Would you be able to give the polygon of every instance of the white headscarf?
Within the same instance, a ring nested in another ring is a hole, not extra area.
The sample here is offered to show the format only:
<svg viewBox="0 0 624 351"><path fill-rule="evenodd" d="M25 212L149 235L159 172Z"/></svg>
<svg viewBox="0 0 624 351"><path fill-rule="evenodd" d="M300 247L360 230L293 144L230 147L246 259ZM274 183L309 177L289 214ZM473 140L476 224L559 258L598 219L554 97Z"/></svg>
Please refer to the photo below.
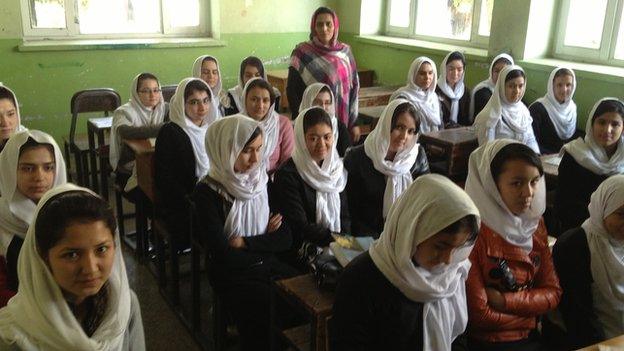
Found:
<svg viewBox="0 0 624 351"><path fill-rule="evenodd" d="M15 106L16 113L17 117L17 126L14 132L15 133L28 130L28 129L24 127L21 123L21 118L19 104L17 98L15 94L11 89L6 86L4 86L1 81L0 84L0 88L3 88L7 90L12 96ZM2 145L1 144L3 140L0 140L0 146Z"/></svg>
<svg viewBox="0 0 624 351"><path fill-rule="evenodd" d="M229 100L226 93L222 90L222 77L220 69L219 62L216 57L209 55L202 55L197 58L194 62L192 70L192 77L201 79L201 70L203 62L207 59L214 61L217 67L219 78L217 84L214 88L209 87L212 93L211 97L213 101L213 105L217 110L217 118L222 117L220 109L221 105L229 107Z"/></svg>
<svg viewBox="0 0 624 351"><path fill-rule="evenodd" d="M129 102L119 107L114 113L112 127L110 137L111 137L109 159L114 171L117 167L122 146L122 141L117 132L117 128L124 125L128 126L137 127L151 125L157 125L163 123L166 111L165 103L161 93L160 101L153 109L145 107L141 102L138 90L138 81L141 74L139 74L133 80L131 87L131 96ZM160 84L157 80L159 89L161 88Z"/></svg>
<svg viewBox="0 0 624 351"><path fill-rule="evenodd" d="M302 110L310 108L314 106L314 101L320 92L324 87L327 87L331 98L333 110L330 114L334 139L334 144L336 144L338 139L338 121L335 115L334 96L332 91L327 84L318 82L310 85L306 88L303 94L301 103L299 109Z"/></svg>
<svg viewBox="0 0 624 351"><path fill-rule="evenodd" d="M323 161L320 167L311 157L306 145L304 129L304 117L307 112L314 109L325 111L320 107L311 107L300 112L295 122L295 146L292 157L298 172L304 181L310 186L316 190L316 223L328 228L333 232L341 232L341 226L340 212L341 206L340 193L344 190L347 180L347 173L335 147L332 147L330 153Z"/></svg>
<svg viewBox="0 0 624 351"><path fill-rule="evenodd" d="M475 93L482 89L482 88L486 88L493 92L495 88L497 82L493 80L493 75L492 73L495 65L500 59L504 59L508 61L512 65L514 65L514 61L512 57L506 53L502 53L493 58L489 68L489 75L487 79L477 84L473 90L471 95L470 110L470 115L471 117L475 115Z"/></svg>
<svg viewBox="0 0 624 351"><path fill-rule="evenodd" d="M22 238L25 236L36 210L36 204L17 190L17 173L20 149L27 141L30 137L39 143L50 144L54 148L55 172L52 189L62 184L66 183L66 168L61 150L51 136L43 132L36 130L30 130L17 133L12 135L0 156L0 190L2 194L0 198L0 234L7 237L2 239L3 241L12 239L13 235L17 235Z"/></svg>
<svg viewBox="0 0 624 351"><path fill-rule="evenodd" d="M547 86L547 90L546 95L536 100L542 104L548 113L549 117L555 128L556 133L561 139L566 140L572 137L576 131L577 111L577 107L572 98L576 89L576 78L573 70L565 67L557 67L551 72ZM564 103L559 103L555 96L554 89L554 80L556 73L563 69L567 69L572 73L573 83L572 91L569 98L568 97Z"/></svg>
<svg viewBox="0 0 624 351"><path fill-rule="evenodd" d="M450 120L457 123L459 110L459 101L463 96L465 89L464 83L465 69L464 70L461 77L459 82L457 82L454 89L450 87L447 81L447 71L446 66L448 62L449 57L454 53L458 53L463 58L462 64L465 65L465 60L463 54L457 51L452 52L448 53L442 62L440 68L440 75L437 81L437 85L445 95L451 99L451 103Z"/></svg>
<svg viewBox="0 0 624 351"><path fill-rule="evenodd" d="M605 180L592 195L588 208L590 217L581 225L586 234L591 257L591 270L594 283L593 288L599 292L599 298L596 304L603 313L597 314L599 320L603 326L607 335L620 335L624 329L624 242L617 240L610 235L604 225L604 219L624 205L624 175L614 175Z"/></svg>
<svg viewBox="0 0 624 351"><path fill-rule="evenodd" d="M597 109L602 102L609 100L614 100L621 104L623 103L616 98L610 97L605 97L596 102L587 120L585 131L586 133L584 138L578 138L564 145L563 149L571 155L580 165L596 174L603 175L610 175L618 173L624 173L624 132L618 141L617 149L614 155L609 158L604 148L597 143L593 135L593 117Z"/></svg>
<svg viewBox="0 0 624 351"><path fill-rule="evenodd" d="M537 145L528 145L534 138L532 123L533 120L528 109L520 100L514 103L507 101L505 90L505 79L510 72L517 70L525 72L520 66L512 65L508 65L500 72L497 83L492 96L482 111L476 116L474 124L477 129L477 135L482 136L488 129L497 127L498 124L503 129L514 136L513 139L517 140L529 146L539 153L539 148L536 150ZM479 137L479 143L486 141L483 137Z"/></svg>
<svg viewBox="0 0 624 351"><path fill-rule="evenodd" d="M465 330L468 319L466 302L465 283L471 264L468 258L475 241L453 251L450 265L442 264L431 271L415 265L412 260L419 244L466 216L475 215L479 221L479 211L468 195L445 176L430 174L419 177L404 193L393 206L385 223L384 230L378 240L374 242L369 250L372 260L386 278L410 300L423 303L423 350L442 351L450 351L452 341Z"/></svg>
<svg viewBox="0 0 624 351"><path fill-rule="evenodd" d="M266 116L260 121L258 121L264 132L263 157L266 167L269 168L269 159L274 152L278 144L280 130L279 115L275 110L273 102L269 108ZM256 80L263 80L259 77L255 77L247 81L243 90L243 99L246 99L247 92L251 83ZM249 117L246 106L244 106L240 113Z"/></svg>
<svg viewBox="0 0 624 351"><path fill-rule="evenodd" d="M393 161L385 160L390 144L390 140L392 129L392 118L397 106L410 101L400 98L391 101L383 111L376 128L369 134L364 143L364 149L366 154L371 160L375 169L386 176L386 185L383 200L383 217L386 218L390 207L412 182L412 175L410 171L416 160L419 152L418 135L414 135L410 142L401 151L397 153Z"/></svg>
<svg viewBox="0 0 624 351"><path fill-rule="evenodd" d="M218 109L213 100L208 113L205 117L202 126L197 126L186 116L185 109L185 98L184 98L186 86L192 81L197 81L209 88L207 84L202 80L198 78L185 78L179 84L170 102L170 120L181 128L189 137L195 156L195 173L199 180L208 173L209 165L209 161L205 147L205 137L207 129L213 122L219 118Z"/></svg>
<svg viewBox="0 0 624 351"><path fill-rule="evenodd" d="M232 96L236 106L239 112L244 109L244 105L243 90L245 85L243 82L243 78L245 67L252 64L248 64L240 67L238 79L238 84L234 87L229 89L228 91ZM268 81L266 71L263 64L258 57L258 62L260 62L262 74L261 78ZM276 97L281 97L281 92L273 86L273 91ZM241 63L242 66L242 62L252 57L253 56L247 56Z"/></svg>
<svg viewBox="0 0 624 351"><path fill-rule="evenodd" d="M18 274L20 283L18 292L0 312L0 338L6 343L14 344L21 350L121 350L124 336L130 320L131 300L130 290L118 235L115 235L115 256L112 270L108 282L109 295L107 309L99 326L92 336L88 337L68 305L61 289L55 280L47 264L37 251L35 225L31 225L28 231L18 259ZM77 191L85 192L95 196L90 190L70 184L65 184L47 192L38 205L34 221L44 205L61 193Z"/></svg>
<svg viewBox="0 0 624 351"><path fill-rule="evenodd" d="M518 143L517 141L508 139L497 139L479 147L470 155L469 162L468 176L466 182L465 189L474 201L480 212L484 223L508 242L523 249L528 252L532 251L533 241L533 235L545 210L546 194L544 176L540 178L529 209L519 216L513 214L505 204L500 194L491 172L491 163L500 150L510 144Z"/></svg>
<svg viewBox="0 0 624 351"><path fill-rule="evenodd" d="M268 176L266 172L266 167L261 161L245 173L235 172L234 167L237 158L256 129L263 129L258 122L241 114L236 114L215 122L207 132L205 141L207 152L211 161L211 166L208 176L218 182L235 199L225 221L224 232L228 237L237 236L252 236L265 234L270 214L267 189Z"/></svg>
<svg viewBox="0 0 624 351"><path fill-rule="evenodd" d="M436 65L429 57L418 57L412 63L409 70L407 78L407 85L397 90L390 96L390 101L400 97L407 99L414 105L421 118L421 127L420 131L423 133L443 129L443 122L440 110L440 105L438 97L435 92L437 77ZM415 76L423 63L428 63L431 65L434 75L431 85L427 90L421 89L415 82Z"/></svg>

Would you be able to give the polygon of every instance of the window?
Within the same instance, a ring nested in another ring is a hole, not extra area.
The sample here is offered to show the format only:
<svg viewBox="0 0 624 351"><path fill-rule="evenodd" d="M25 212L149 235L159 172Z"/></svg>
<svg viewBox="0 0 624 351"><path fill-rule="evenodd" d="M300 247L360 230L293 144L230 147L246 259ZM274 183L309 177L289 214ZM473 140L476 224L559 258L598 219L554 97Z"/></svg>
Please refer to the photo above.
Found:
<svg viewBox="0 0 624 351"><path fill-rule="evenodd" d="M561 0L560 17L554 51L555 56L567 59L579 60L588 62L624 65L624 21L622 21L622 8L624 4L624 0Z"/></svg>
<svg viewBox="0 0 624 351"><path fill-rule="evenodd" d="M386 34L411 37L420 39L441 41L459 44L468 44L473 46L486 47L489 35L494 0L388 0L386 27Z"/></svg>
<svg viewBox="0 0 624 351"><path fill-rule="evenodd" d="M21 0L25 37L105 38L144 37L164 36L186 34L206 34L209 9L207 0Z"/></svg>

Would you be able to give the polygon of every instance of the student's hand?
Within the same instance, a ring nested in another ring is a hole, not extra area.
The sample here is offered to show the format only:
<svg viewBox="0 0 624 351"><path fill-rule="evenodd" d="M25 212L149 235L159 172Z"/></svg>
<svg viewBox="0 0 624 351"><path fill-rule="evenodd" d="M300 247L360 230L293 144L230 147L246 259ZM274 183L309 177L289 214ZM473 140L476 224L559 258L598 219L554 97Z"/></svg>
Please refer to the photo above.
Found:
<svg viewBox="0 0 624 351"><path fill-rule="evenodd" d="M354 146L360 140L361 134L361 130L359 126L353 126L351 129L352 144L353 142Z"/></svg>
<svg viewBox="0 0 624 351"><path fill-rule="evenodd" d="M243 249L247 247L243 238L239 236L233 236L229 241L229 246L236 249Z"/></svg>
<svg viewBox="0 0 624 351"><path fill-rule="evenodd" d="M505 301L504 297L500 291L494 288L488 287L485 288L485 289L488 300L488 304L493 308L499 311L503 311L503 310L505 306Z"/></svg>
<svg viewBox="0 0 624 351"><path fill-rule="evenodd" d="M277 231L280 227L282 224L282 215L278 213L276 214L272 214L270 217L267 228L267 233L271 233Z"/></svg>

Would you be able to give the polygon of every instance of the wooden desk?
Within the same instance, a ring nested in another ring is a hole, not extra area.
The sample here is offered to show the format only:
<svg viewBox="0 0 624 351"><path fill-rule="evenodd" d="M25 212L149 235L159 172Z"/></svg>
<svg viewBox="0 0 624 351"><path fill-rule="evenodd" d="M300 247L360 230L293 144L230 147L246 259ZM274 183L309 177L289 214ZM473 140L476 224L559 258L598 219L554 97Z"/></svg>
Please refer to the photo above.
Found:
<svg viewBox="0 0 624 351"><path fill-rule="evenodd" d="M334 293L326 290L321 290L316 284L315 277L311 274L307 274L292 278L281 280L274 282L275 290L290 303L305 313L310 317L310 325L300 326L283 332L287 337L291 335L300 335L301 331L310 333L310 350L327 350L327 321L331 317L334 300ZM306 341L305 338L293 340L293 338L288 338L295 344L299 344Z"/></svg>
<svg viewBox="0 0 624 351"><path fill-rule="evenodd" d="M370 126L368 132L372 131L376 126L378 121L387 105L381 105L379 106L375 106L363 107L358 110L358 116L362 121L363 125Z"/></svg>
<svg viewBox="0 0 624 351"><path fill-rule="evenodd" d="M90 163L91 186L94 191L104 197L104 199L108 199L108 183L107 179L108 171L108 146L105 139L105 133L110 132L112 125L112 117L102 117L98 118L89 118L87 123ZM98 184L98 159L99 161L99 167L100 181ZM97 146L95 143L95 136L97 136ZM105 157L100 156L105 155Z"/></svg>
<svg viewBox="0 0 624 351"><path fill-rule="evenodd" d="M373 106L388 105L390 97L400 86L375 86L373 87L362 88L359 90L358 103L359 108Z"/></svg>
<svg viewBox="0 0 624 351"><path fill-rule="evenodd" d="M606 350L610 350L614 351L619 350L624 350L624 335L622 335L599 343L598 343L594 345L579 349L579 351L597 351L602 347L609 347L611 348Z"/></svg>
<svg viewBox="0 0 624 351"><path fill-rule="evenodd" d="M428 147L441 149L446 162L446 175L452 178L467 174L469 157L472 151L478 147L478 143L475 131L472 127L461 127L452 129L446 129L438 131L421 134L418 141Z"/></svg>

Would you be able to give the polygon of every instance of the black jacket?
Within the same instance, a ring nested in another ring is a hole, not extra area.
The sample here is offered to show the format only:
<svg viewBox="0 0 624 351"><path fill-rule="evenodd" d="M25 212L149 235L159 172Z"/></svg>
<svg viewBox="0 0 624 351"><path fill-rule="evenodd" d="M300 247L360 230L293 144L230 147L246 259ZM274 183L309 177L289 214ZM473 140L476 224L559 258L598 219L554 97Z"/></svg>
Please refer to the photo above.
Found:
<svg viewBox="0 0 624 351"><path fill-rule="evenodd" d="M532 127L537 141L539 145L541 154L551 154L559 152L563 145L579 137L583 136L582 132L578 130L574 133L572 137L566 140L562 140L558 135L546 109L545 108L542 103L536 101L528 107L533 120Z"/></svg>
<svg viewBox="0 0 624 351"><path fill-rule="evenodd" d="M299 113L299 108L302 100L303 94L307 86L301 77L298 71L291 66L288 70L287 87L286 86L287 93L286 93L290 110L291 112L294 120Z"/></svg>
<svg viewBox="0 0 624 351"><path fill-rule="evenodd" d="M489 100L492 95L492 93L487 87L483 87L478 90L473 92L474 96L474 115L470 117L474 120L480 111L481 112Z"/></svg>
<svg viewBox="0 0 624 351"><path fill-rule="evenodd" d="M473 124L474 118L470 114L470 89L466 86L464 86L464 93L459 101L459 108L457 120L457 123L464 126L469 126ZM445 127L453 127L454 123L450 119L452 100L436 85L436 92L438 96L440 102L440 106Z"/></svg>
<svg viewBox="0 0 624 351"><path fill-rule="evenodd" d="M294 162L291 157L275 174L274 181L271 188L272 192L271 196L275 199L278 210L287 220L291 228L293 235L294 248L299 248L303 240L312 242L320 246L327 246L332 240L330 229L316 224L316 190L306 183L300 175L297 170ZM346 191L340 192L341 207L341 233L350 234L350 219L348 209Z"/></svg>
<svg viewBox="0 0 624 351"><path fill-rule="evenodd" d="M384 222L383 213L383 200L386 184L386 177L381 173L375 169L372 160L366 155L363 144L350 149L344 159L344 165L348 172L347 192L351 222L351 229L354 236L372 236L377 238L383 230ZM411 169L412 178L414 179L420 175L429 173L429 164L423 147L419 145L419 151L417 159Z"/></svg>

